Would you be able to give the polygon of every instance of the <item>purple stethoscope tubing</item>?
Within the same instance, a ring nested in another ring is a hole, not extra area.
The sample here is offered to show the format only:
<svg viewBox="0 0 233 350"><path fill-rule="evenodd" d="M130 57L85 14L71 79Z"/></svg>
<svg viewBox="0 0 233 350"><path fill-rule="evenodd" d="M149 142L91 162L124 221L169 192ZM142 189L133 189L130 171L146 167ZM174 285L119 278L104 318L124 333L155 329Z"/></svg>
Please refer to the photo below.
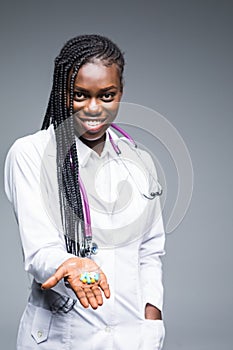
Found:
<svg viewBox="0 0 233 350"><path fill-rule="evenodd" d="M112 123L111 126L113 128L119 132L125 137L136 147L137 147L137 145L131 136L124 130L114 123ZM111 137L110 139L112 139Z"/></svg>

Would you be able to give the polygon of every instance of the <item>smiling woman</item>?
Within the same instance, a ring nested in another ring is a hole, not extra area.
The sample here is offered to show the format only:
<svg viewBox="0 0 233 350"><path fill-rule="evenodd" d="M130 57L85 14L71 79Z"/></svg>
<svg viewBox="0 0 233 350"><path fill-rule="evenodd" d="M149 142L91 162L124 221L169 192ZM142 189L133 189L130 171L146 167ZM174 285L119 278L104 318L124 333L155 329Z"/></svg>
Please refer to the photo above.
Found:
<svg viewBox="0 0 233 350"><path fill-rule="evenodd" d="M74 99L73 103L74 119L74 125L77 136L81 137L82 141L92 148L95 148L98 153L101 154L105 139L105 133L110 124L113 122L117 114L120 100L122 95L122 88L119 76L119 71L117 68L116 64L106 65L98 59L95 62L86 64L80 68L74 83ZM97 151L97 145L99 146Z"/></svg>
<svg viewBox="0 0 233 350"><path fill-rule="evenodd" d="M37 349L110 350L162 350L165 331L162 317L163 299L162 270L160 258L164 253L165 238L159 198L147 198L139 188L149 185L151 178L158 179L152 159L147 152L137 149L137 159L131 146L116 134L111 125L117 115L123 91L124 58L120 50L110 39L97 35L82 35L67 41L55 61L53 85L42 129L36 133L17 140L8 152L5 168L5 190L17 216L24 254L25 268L33 277L32 289L27 306L20 323L17 341L17 350ZM80 237L90 238L90 230L99 247L97 258L89 246L82 247ZM121 157L117 151L117 142L121 142ZM88 212L87 207L88 200L91 204ZM140 158L140 168L136 162Z"/></svg>

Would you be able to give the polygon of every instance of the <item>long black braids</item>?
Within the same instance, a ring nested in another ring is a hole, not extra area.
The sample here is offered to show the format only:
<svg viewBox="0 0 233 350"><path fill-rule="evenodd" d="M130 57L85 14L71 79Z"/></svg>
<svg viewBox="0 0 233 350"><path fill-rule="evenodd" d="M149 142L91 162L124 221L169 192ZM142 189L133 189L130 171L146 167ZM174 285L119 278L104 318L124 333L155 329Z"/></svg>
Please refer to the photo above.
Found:
<svg viewBox="0 0 233 350"><path fill-rule="evenodd" d="M123 84L124 56L118 47L112 41L105 37L98 35L82 35L71 39L65 44L60 53L55 60L55 64L52 89L44 120L42 125L42 129L47 129L52 123L55 131L57 156L57 175L61 215L67 250L67 251L78 256L80 251L78 235L81 229L83 231L84 216L80 189L78 180L79 174L79 165L76 146L73 119L73 100L74 92L73 88L75 79L81 66L89 62L93 62L97 59L101 60L107 66L115 63L119 71L120 82L122 88Z"/></svg>

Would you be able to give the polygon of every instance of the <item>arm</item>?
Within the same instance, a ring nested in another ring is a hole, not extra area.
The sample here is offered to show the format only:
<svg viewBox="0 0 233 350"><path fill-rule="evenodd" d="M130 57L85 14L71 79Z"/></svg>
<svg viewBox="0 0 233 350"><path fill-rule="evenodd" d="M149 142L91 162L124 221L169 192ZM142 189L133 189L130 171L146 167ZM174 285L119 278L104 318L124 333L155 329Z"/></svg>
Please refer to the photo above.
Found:
<svg viewBox="0 0 233 350"><path fill-rule="evenodd" d="M8 153L5 164L5 190L8 198L12 204L19 228L23 250L25 270L32 274L37 282L41 283L55 272L56 268L66 260L71 257L66 251L62 234L52 222L47 213L41 194L41 155L42 151L34 146L29 137L17 140L13 145ZM71 296L71 291L68 290L62 282L54 288L60 293ZM75 298L73 292L71 297Z"/></svg>
<svg viewBox="0 0 233 350"><path fill-rule="evenodd" d="M24 255L25 270L32 274L38 283L43 283L44 289L53 288L59 293L75 299L77 297L82 305L87 308L90 304L94 309L103 303L100 288L107 297L111 296L105 275L100 270L100 281L90 288L84 289L79 277L83 270L89 271L100 269L92 260L80 258L67 253L65 245L63 233L50 217L43 197L46 193L46 185L43 181L41 176L42 166L42 159L44 152L41 141L35 145L30 140L30 136L16 141L11 148L7 156L5 166L5 190L8 198L12 203L19 226ZM63 280L65 276L72 289L66 287ZM51 180L52 175L50 168L49 175ZM53 201L51 205L56 205ZM42 187L44 192L42 196Z"/></svg>
<svg viewBox="0 0 233 350"><path fill-rule="evenodd" d="M163 298L162 267L160 256L165 254L164 246L165 242L165 236L160 201L159 197L157 197L151 201L150 213L148 217L149 227L147 232L145 233L143 241L140 248L140 260L141 280L143 291L143 303L145 307L145 318L152 319L162 319ZM154 177L157 178L156 170L151 159L150 160L150 168Z"/></svg>
<svg viewBox="0 0 233 350"><path fill-rule="evenodd" d="M162 225L162 219L159 220L150 230L145 236L140 251L140 262L141 278L143 289L143 302L145 306L145 317L152 319L160 319L163 306L163 296L162 273L162 266L160 258L161 255L164 255L164 245L165 237Z"/></svg>

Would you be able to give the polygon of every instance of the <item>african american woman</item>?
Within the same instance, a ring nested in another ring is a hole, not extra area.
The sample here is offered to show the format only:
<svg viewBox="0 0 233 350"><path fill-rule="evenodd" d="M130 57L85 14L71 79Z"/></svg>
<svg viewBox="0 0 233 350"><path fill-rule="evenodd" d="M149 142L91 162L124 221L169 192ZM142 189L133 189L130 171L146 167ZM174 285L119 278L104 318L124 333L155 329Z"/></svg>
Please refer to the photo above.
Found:
<svg viewBox="0 0 233 350"><path fill-rule="evenodd" d="M124 57L119 48L108 38L98 35L82 35L69 40L64 46L55 61L52 91L41 130L33 134L16 140L8 152L5 167L5 191L13 206L19 227L24 257L25 270L33 276L30 296L19 326L17 345L18 350L48 349L97 350L162 350L165 332L162 316L163 300L162 268L160 256L164 254L165 236L159 198L148 198L145 194L150 176L157 178L155 166L149 153L139 148L135 151L130 137L113 123L118 113L123 90Z"/></svg>

